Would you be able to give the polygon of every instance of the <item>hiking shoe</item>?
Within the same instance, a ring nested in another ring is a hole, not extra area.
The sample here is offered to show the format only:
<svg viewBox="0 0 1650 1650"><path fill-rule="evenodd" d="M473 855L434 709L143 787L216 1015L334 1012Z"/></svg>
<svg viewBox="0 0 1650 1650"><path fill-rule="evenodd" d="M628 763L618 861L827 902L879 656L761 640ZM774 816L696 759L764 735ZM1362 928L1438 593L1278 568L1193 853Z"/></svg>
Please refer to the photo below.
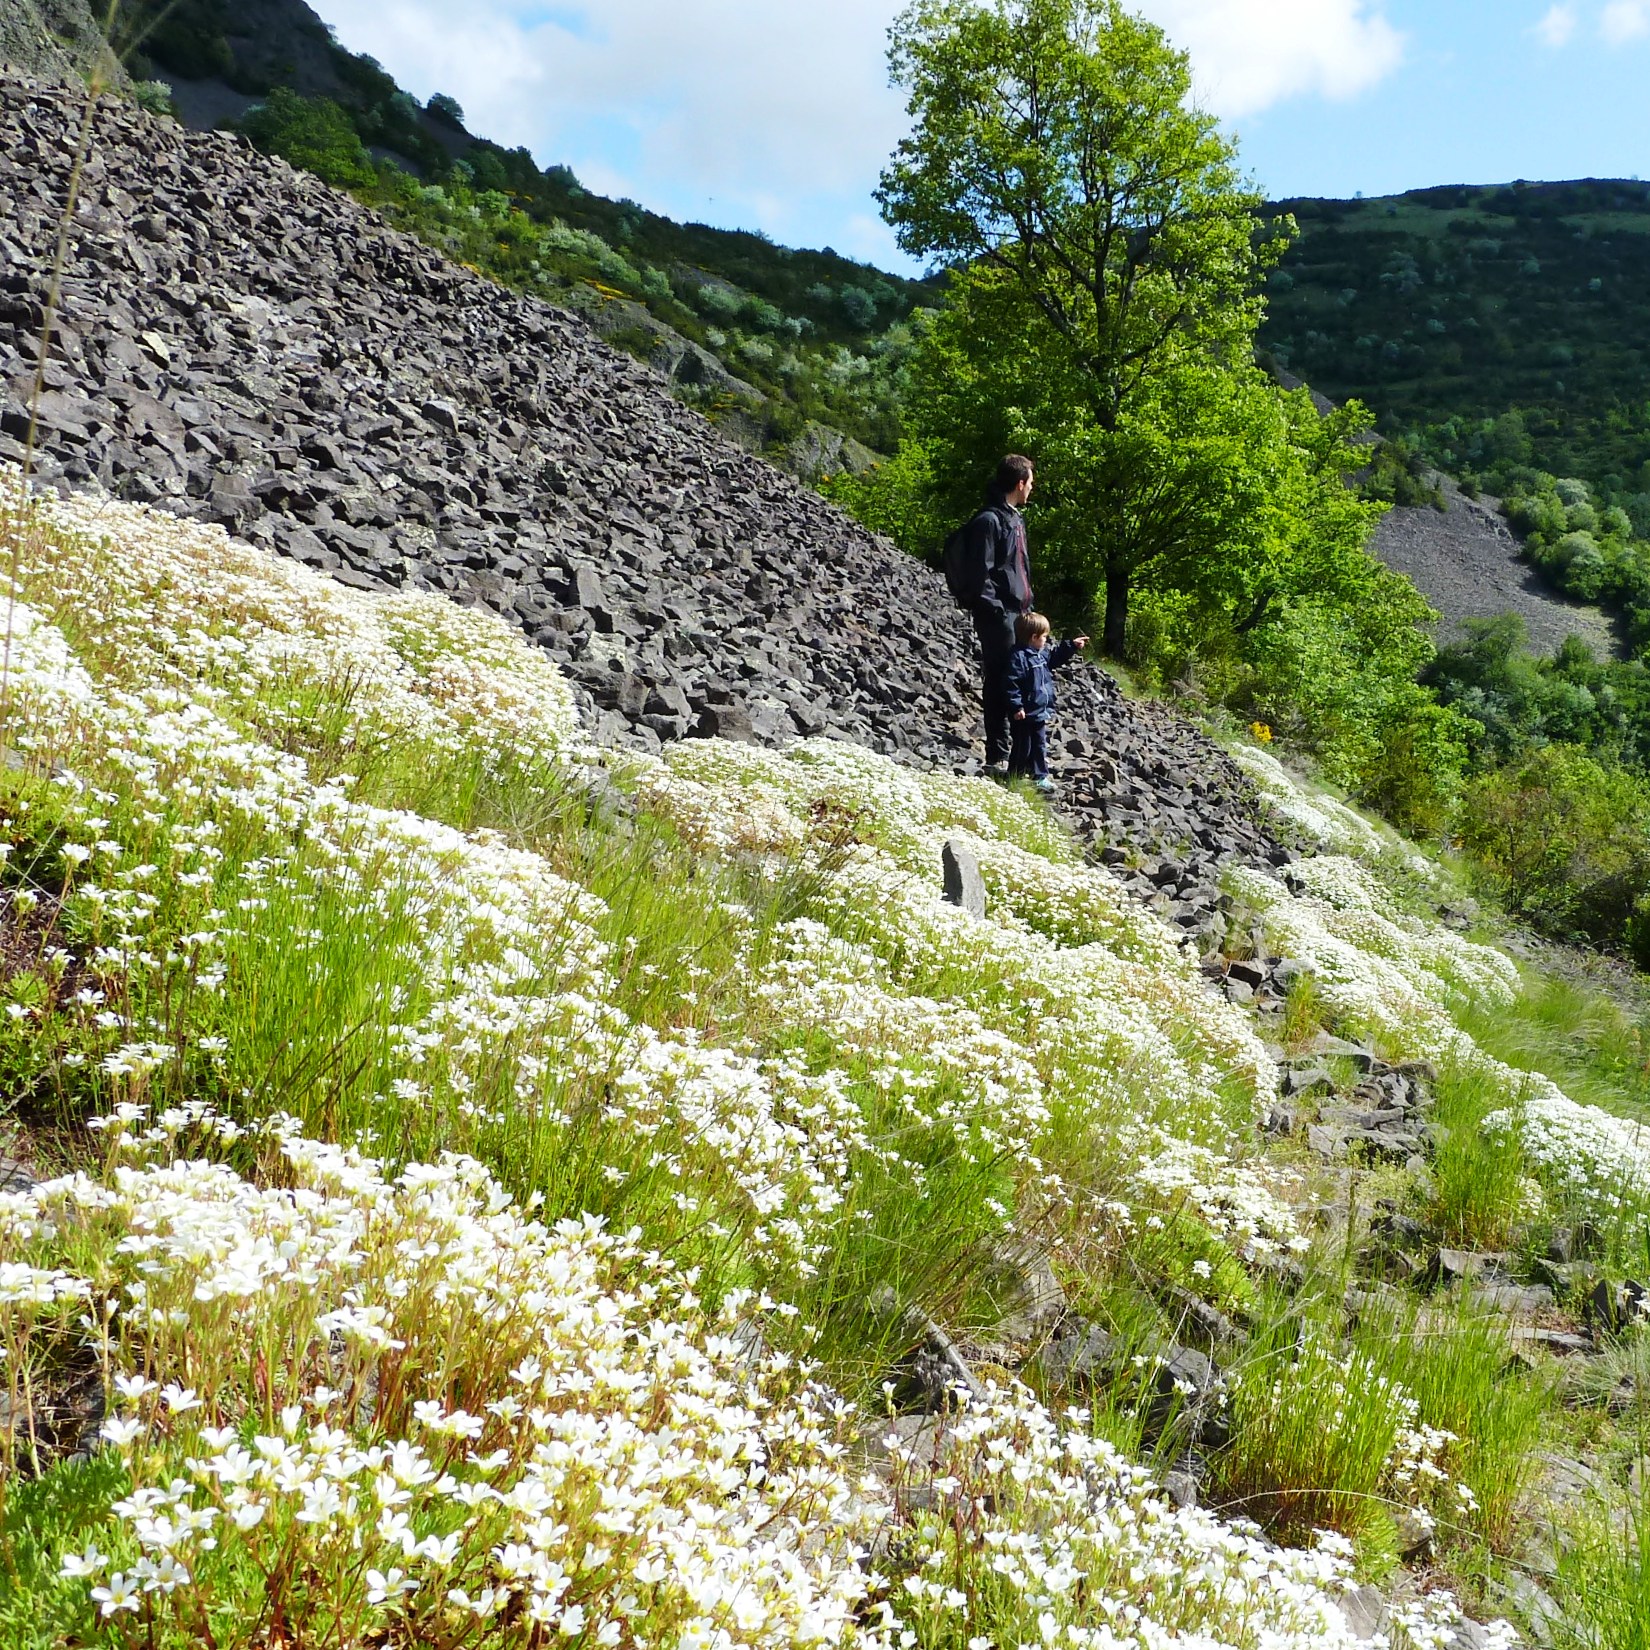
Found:
<svg viewBox="0 0 1650 1650"><path fill-rule="evenodd" d="M986 777L1005 781L1009 776L1009 764L1005 761L1000 762L988 762L983 770Z"/></svg>
<svg viewBox="0 0 1650 1650"><path fill-rule="evenodd" d="M1056 785L1052 778L1045 776L1033 780L1034 787L1044 794L1050 794L1056 791Z"/></svg>

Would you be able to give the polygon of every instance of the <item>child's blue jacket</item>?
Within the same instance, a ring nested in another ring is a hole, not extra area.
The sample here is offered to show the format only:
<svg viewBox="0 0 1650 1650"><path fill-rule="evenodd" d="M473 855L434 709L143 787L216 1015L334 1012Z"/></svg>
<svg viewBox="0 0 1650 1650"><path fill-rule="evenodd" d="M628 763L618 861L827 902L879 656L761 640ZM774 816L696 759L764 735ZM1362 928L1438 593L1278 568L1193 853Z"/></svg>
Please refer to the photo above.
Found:
<svg viewBox="0 0 1650 1650"><path fill-rule="evenodd" d="M1053 672L1069 661L1079 651L1070 640L1039 649L1026 646L1017 647L1010 657L1006 696L1011 712L1023 710L1028 718L1044 716L1057 703Z"/></svg>

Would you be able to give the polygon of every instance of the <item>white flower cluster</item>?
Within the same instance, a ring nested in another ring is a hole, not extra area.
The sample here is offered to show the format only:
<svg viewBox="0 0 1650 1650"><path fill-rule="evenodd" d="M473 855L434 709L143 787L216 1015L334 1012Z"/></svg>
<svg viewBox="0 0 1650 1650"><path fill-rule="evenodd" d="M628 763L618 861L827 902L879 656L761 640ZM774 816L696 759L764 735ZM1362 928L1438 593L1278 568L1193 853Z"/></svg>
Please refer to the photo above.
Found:
<svg viewBox="0 0 1650 1650"><path fill-rule="evenodd" d="M485 612L462 608L443 597L412 591L367 600L324 576L234 541L219 529L91 496L38 502L39 525L20 572L21 593L71 634L77 652L103 685L143 692L168 684L227 715L253 706L261 718L303 720L321 687L344 688L327 702L346 706L343 720L331 730L337 744L364 753L374 733L454 751L551 758L581 742L571 690L544 654ZM0 467L0 490L16 493L16 472Z"/></svg>
<svg viewBox="0 0 1650 1650"><path fill-rule="evenodd" d="M0 1275L17 1285L6 1323L45 1290L84 1303L119 1403L101 1430L131 1477L110 1529L61 1561L104 1618L142 1617L184 1632L233 1606L242 1620L279 1619L300 1639L350 1625L351 1643L388 1635L432 1642L532 1630L601 1646L662 1642L704 1650L930 1644L948 1622L998 1643L1070 1644L1088 1650L1172 1642L1298 1650L1355 1643L1335 1601L1351 1579L1350 1551L1328 1538L1313 1552L1285 1551L1206 1512L1176 1510L1075 1412L1057 1421L1022 1389L998 1390L948 1423L927 1453L892 1441L894 1486L854 1478L837 1436L846 1412L741 1328L773 1307L738 1290L709 1315L685 1279L591 1220L536 1223L473 1161L455 1157L388 1176L378 1163L272 1126L290 1185L259 1187L220 1165L175 1155L185 1140L233 1128L197 1105L142 1126L135 1110L105 1120L114 1166L0 1196ZM1421 1645L1455 1618L1447 1599L1433 1598L1393 1643ZM894 1542L874 1540L890 1519L903 1526ZM42 1263L69 1256L86 1277Z"/></svg>
<svg viewBox="0 0 1650 1650"><path fill-rule="evenodd" d="M1275 1086L1275 1070L1246 1015L1212 994L1189 955L1154 914L1133 903L1106 870L1080 864L1070 843L1022 800L986 782L914 774L857 747L821 739L776 751L703 741L677 746L640 781L646 800L707 846L815 857L822 897L898 964L888 985L906 999L922 979L945 975L951 993L1004 1038L1003 1048L1040 1048L1067 1080L1081 1083L1095 1114L1178 1121L1179 1131L1223 1146ZM981 925L939 898L940 851L948 839L975 853L988 889L991 922ZM850 996L867 967L862 958L844 971L837 1000ZM815 956L812 990L824 989L827 958ZM1015 1149L1035 1154L1027 1136Z"/></svg>
<svg viewBox="0 0 1650 1650"><path fill-rule="evenodd" d="M1605 1217L1620 1211L1641 1212L1650 1193L1650 1131L1643 1122L1620 1117L1570 1099L1544 1074L1515 1072L1502 1065L1513 1104L1486 1117L1483 1127L1490 1132L1515 1130L1526 1160L1539 1172L1543 1183L1569 1205Z"/></svg>
<svg viewBox="0 0 1650 1650"><path fill-rule="evenodd" d="M991 1388L988 1403L969 1409L930 1444L916 1448L889 1437L898 1495L906 1482L916 1491L903 1581L882 1607L886 1630L912 1632L924 1646L958 1641L967 1633L971 1644L1107 1650L1176 1644L1346 1647L1359 1644L1335 1598L1351 1585L1350 1544L1325 1533L1313 1551L1283 1551L1267 1543L1254 1528L1228 1524L1203 1511L1176 1511L1151 1490L1148 1476L1086 1430L1087 1415L1075 1410L1058 1422L1023 1392ZM1388 1644L1408 1650L1443 1643L1459 1615L1446 1595L1433 1595L1395 1620ZM1506 1624L1496 1624L1491 1641L1501 1650L1515 1641Z"/></svg>
<svg viewBox="0 0 1650 1650"><path fill-rule="evenodd" d="M1390 846L1378 829L1354 809L1321 791L1310 791L1295 779L1277 756L1254 745L1240 742L1231 746L1229 754L1255 784L1268 808L1313 840L1337 852L1379 858Z"/></svg>
<svg viewBox="0 0 1650 1650"><path fill-rule="evenodd" d="M120 1117L104 1120L112 1138L158 1160L116 1165L105 1178L75 1175L0 1198L0 1246L72 1255L98 1282L84 1281L123 1405L102 1432L123 1454L132 1486L118 1504L120 1562L93 1547L68 1559L66 1573L88 1579L104 1615L150 1609L186 1628L234 1600L249 1621L273 1617L304 1639L330 1621L354 1623L352 1640L399 1621L413 1638L448 1639L476 1621L526 1621L603 1646L655 1639L722 1647L843 1642L868 1583L854 1561L871 1509L845 1474L826 1407L780 1358L731 1335L737 1317L760 1306L736 1293L710 1322L686 1283L589 1220L537 1224L471 1159L411 1165L391 1180L375 1161L286 1132L280 1143L291 1187L260 1188L222 1166L154 1151L181 1128L214 1124L197 1108L139 1136ZM245 1598L248 1574L262 1575L266 1599Z"/></svg>
<svg viewBox="0 0 1650 1650"><path fill-rule="evenodd" d="M1475 1001L1512 1004L1521 986L1516 964L1502 952L1463 938L1442 925L1400 911L1368 869L1347 858L1324 856L1295 866L1309 892L1293 897L1273 878L1252 870L1233 873L1234 887L1263 911L1272 942L1311 968L1319 995L1340 1014L1413 1056L1456 1062L1489 1078L1507 1101L1485 1121L1488 1130L1514 1129L1530 1162L1548 1187L1578 1210L1603 1216L1643 1204L1650 1184L1650 1137L1641 1124L1574 1101L1544 1074L1516 1069L1483 1049L1455 1020L1452 1012Z"/></svg>
<svg viewBox="0 0 1650 1650"><path fill-rule="evenodd" d="M1237 1251L1249 1256L1308 1249L1309 1241L1298 1229L1293 1205L1286 1200L1278 1182L1287 1178L1285 1171L1235 1163L1222 1155L1158 1130L1151 1151L1134 1170L1131 1183L1139 1192L1195 1210L1209 1230L1227 1239Z"/></svg>

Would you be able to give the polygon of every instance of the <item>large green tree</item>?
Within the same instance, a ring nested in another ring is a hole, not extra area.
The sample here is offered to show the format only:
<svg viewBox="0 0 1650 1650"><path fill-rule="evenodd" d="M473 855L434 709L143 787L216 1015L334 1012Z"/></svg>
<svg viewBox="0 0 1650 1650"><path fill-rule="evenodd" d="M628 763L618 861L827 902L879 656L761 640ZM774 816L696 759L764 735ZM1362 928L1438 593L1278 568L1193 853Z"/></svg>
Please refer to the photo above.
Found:
<svg viewBox="0 0 1650 1650"><path fill-rule="evenodd" d="M1055 481L1068 504L1087 496L1095 581L1105 592L1104 645L1114 657L1122 652L1132 577L1147 562L1203 553L1213 511L1242 509L1204 453L1173 454L1176 399L1226 395L1213 373L1246 365L1261 312L1257 278L1282 246L1255 236L1256 193L1240 178L1231 144L1191 102L1188 64L1157 29L1111 0L917 0L894 24L890 57L894 80L907 91L912 127L883 176L878 198L905 251L951 263L964 324L991 351L1020 354L1039 385L1042 482ZM1123 504L1133 472L1148 492ZM1168 543L1183 528L1183 555Z"/></svg>

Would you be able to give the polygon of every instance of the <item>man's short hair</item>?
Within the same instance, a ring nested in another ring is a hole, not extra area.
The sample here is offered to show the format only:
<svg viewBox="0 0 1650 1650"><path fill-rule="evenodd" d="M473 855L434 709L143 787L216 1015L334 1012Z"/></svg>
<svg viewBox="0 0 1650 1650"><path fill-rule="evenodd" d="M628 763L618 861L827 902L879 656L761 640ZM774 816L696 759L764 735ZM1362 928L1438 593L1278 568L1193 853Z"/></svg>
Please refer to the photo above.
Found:
<svg viewBox="0 0 1650 1650"><path fill-rule="evenodd" d="M1017 616L1015 622L1016 638L1021 645L1025 645L1038 636L1048 636L1051 632L1051 623L1045 615L1035 612L1027 612Z"/></svg>
<svg viewBox="0 0 1650 1650"><path fill-rule="evenodd" d="M994 482L994 490L1005 495L1013 490L1023 481L1031 478L1034 473L1034 467L1030 458L1017 454L1009 454L999 462Z"/></svg>

